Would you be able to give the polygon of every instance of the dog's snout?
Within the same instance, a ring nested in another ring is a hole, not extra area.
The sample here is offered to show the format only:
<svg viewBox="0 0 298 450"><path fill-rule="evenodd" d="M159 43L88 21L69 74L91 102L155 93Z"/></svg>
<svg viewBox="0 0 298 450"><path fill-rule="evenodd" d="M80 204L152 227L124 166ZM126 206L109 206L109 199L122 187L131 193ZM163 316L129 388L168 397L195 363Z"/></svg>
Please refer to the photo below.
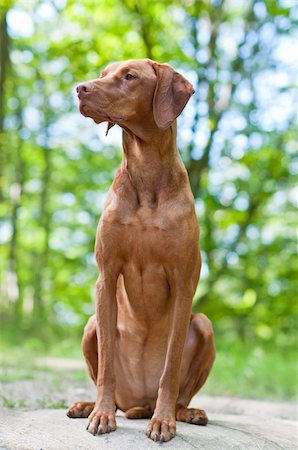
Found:
<svg viewBox="0 0 298 450"><path fill-rule="evenodd" d="M80 97L81 94L82 96L82 94L87 92L91 90L90 89L87 84L82 83L84 84L79 84L76 88L77 95Z"/></svg>

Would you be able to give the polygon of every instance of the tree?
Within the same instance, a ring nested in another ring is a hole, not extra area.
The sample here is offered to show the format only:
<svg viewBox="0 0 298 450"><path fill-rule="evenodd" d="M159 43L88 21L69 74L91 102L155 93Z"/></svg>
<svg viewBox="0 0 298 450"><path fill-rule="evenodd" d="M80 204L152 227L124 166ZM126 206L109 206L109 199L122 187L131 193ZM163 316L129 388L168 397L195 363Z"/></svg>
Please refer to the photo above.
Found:
<svg viewBox="0 0 298 450"><path fill-rule="evenodd" d="M0 189L2 197L0 231L2 245L0 251L1 310L6 316L8 325L17 318L23 327L33 327L40 315L47 318L48 331L60 325L81 327L92 310L91 295L97 272L93 256L94 236L104 197L120 159L120 138L115 126L105 141L102 130L79 116L72 92L78 82L96 77L109 61L148 56L162 62L170 62L193 82L196 92L179 121L179 146L189 174L202 230L203 270L194 305L195 310L203 310L211 316L218 334L275 343L282 346L289 342L288 335L295 326L293 318L296 268L296 257L293 238L296 223L293 208L295 118L293 105L295 68L285 49L290 52L295 39L292 30L294 12L283 2L266 1L232 2L227 0L141 1L130 0L67 2L65 6L58 2L19 0L1 9L0 100Z"/></svg>

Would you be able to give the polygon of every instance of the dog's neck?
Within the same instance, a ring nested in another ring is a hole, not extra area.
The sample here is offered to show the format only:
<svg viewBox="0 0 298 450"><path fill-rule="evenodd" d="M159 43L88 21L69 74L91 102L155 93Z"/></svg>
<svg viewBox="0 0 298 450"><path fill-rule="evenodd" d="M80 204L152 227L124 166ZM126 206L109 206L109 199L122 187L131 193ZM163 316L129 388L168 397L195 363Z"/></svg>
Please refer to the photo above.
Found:
<svg viewBox="0 0 298 450"><path fill-rule="evenodd" d="M187 174L176 146L176 121L167 130L160 130L157 127L139 130L132 130L123 126L123 158L120 170L124 174L128 174L132 186L135 192L138 204L141 206L147 206L154 208L170 195L174 194L175 189L181 189L181 185L188 182Z"/></svg>

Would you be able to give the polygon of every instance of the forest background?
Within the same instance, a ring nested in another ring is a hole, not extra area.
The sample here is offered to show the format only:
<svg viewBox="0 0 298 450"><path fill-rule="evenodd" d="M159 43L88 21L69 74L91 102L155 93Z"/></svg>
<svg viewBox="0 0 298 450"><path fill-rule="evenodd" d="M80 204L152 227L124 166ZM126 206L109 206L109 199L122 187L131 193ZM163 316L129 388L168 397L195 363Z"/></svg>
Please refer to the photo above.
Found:
<svg viewBox="0 0 298 450"><path fill-rule="evenodd" d="M97 125L78 114L75 86L80 82L98 77L103 67L112 61L146 57L171 64L192 82L196 91L178 122L178 144L190 178L201 228L202 272L192 310L206 313L213 322L218 350L218 358L207 390L214 393L275 398L292 398L295 392L297 327L297 260L295 234L297 223L295 183L297 179L296 132L297 11L294 0L187 0L178 1L87 0L83 2L68 0L0 0L1 23L0 28L0 275L1 349L5 355L17 355L18 364L30 355L41 354L80 358L80 339L84 325L94 310L94 287L98 273L93 253L95 232L107 191L121 160L121 130L115 126L105 138L105 125Z"/></svg>

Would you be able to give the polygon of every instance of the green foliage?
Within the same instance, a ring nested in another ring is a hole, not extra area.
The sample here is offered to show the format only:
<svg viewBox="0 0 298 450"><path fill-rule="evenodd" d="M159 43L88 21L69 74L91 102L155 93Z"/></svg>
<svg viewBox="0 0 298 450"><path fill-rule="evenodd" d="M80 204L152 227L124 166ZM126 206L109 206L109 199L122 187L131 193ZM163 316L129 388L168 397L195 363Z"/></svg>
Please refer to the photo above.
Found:
<svg viewBox="0 0 298 450"><path fill-rule="evenodd" d="M95 231L106 193L121 158L120 136L115 126L105 140L104 129L81 117L77 110L73 87L79 82L96 77L109 61L148 57L173 64L193 82L196 92L178 123L179 147L188 170L201 226L202 273L193 308L207 313L212 320L219 340L240 341L257 347L269 344L282 349L295 345L297 260L294 236L297 220L294 208L296 200L294 185L297 169L295 162L294 65L291 54L295 49L294 12L285 1L201 0L170 1L100 0L77 1L18 0L1 2L1 42L8 42L0 56L0 265L2 331L7 340L30 339L33 347L70 333L77 336L93 309L93 287L98 274L93 254Z"/></svg>

